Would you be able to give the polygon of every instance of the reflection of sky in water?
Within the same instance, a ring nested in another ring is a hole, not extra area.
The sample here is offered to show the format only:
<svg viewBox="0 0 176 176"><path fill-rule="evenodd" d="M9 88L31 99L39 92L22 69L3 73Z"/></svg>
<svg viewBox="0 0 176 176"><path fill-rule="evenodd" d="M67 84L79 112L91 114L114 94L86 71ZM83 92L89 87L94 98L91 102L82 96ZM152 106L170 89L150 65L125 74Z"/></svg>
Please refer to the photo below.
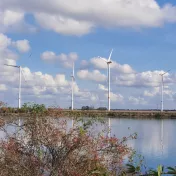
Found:
<svg viewBox="0 0 176 176"><path fill-rule="evenodd" d="M174 136L176 132L176 120L143 120L121 119L111 119L111 125L112 131L111 133L116 135L118 137L128 136L130 134L134 134L132 133L137 132L138 136L137 140L130 140L129 143L136 151L144 156L146 161L147 165L154 167L154 166L159 164L170 165L175 165L176 157L176 150L175 152L176 145L175 136ZM127 128L130 127L130 130Z"/></svg>
<svg viewBox="0 0 176 176"><path fill-rule="evenodd" d="M17 130L19 130L15 124L11 125L13 124L7 124L3 127L4 129L4 130L8 132L8 136L12 136ZM4 139L5 137L6 139L6 133L5 132L0 130L0 140ZM16 123L17 125L19 123L19 119Z"/></svg>
<svg viewBox="0 0 176 176"><path fill-rule="evenodd" d="M131 147L135 149L138 153L145 157L145 159L147 166L151 167L155 167L160 164L162 164L166 166L171 165L169 166L174 166L176 161L176 152L175 150L176 146L176 142L174 134L176 134L176 120L143 120L135 119L137 120L129 119L117 119L113 118L110 120L111 124L111 136L115 135L116 136L120 138L127 136L136 132L138 136L136 140L130 140L128 143ZM96 125L96 131L100 131L104 128L101 126L97 127ZM107 126L109 122L107 118L106 126ZM71 121L69 124L71 125Z"/></svg>
<svg viewBox="0 0 176 176"><path fill-rule="evenodd" d="M137 140L131 140L127 143L132 147L139 153L143 155L147 164L147 166L155 167L159 164L162 164L166 166L174 166L176 161L176 149L175 151L176 145L175 135L176 133L176 120L142 120L122 119L111 119L111 136L115 135L120 138L134 133L137 132L138 136ZM5 125L6 130L12 134L15 132L16 128L17 127ZM93 132L96 133L104 128L102 125L98 126L96 124ZM67 119L67 124L69 129L72 125L72 121ZM0 132L0 139L4 138L5 134L1 131ZM107 123L106 127L108 124L108 118Z"/></svg>

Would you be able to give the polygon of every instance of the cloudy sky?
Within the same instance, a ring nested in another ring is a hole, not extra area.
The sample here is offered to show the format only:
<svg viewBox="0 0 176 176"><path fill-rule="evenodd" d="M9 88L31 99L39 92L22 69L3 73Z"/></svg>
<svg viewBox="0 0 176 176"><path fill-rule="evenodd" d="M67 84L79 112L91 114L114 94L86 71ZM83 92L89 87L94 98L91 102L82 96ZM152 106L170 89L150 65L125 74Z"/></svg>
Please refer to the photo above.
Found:
<svg viewBox="0 0 176 176"><path fill-rule="evenodd" d="M17 106L18 102L18 84L19 78L18 69L4 66L4 64L12 64L22 66L22 103L29 102L43 103L49 106L69 107L71 103L71 81L72 63L75 62L75 83L74 87L75 97L75 107L79 108L84 105L91 105L96 107L103 106L107 106L107 66L105 62L98 58L98 56L108 58L111 48L115 49L112 56L111 75L111 94L112 108L124 108L135 109L160 108L161 96L161 77L159 74L171 69L171 71L164 76L164 108L173 110L176 106L176 39L175 35L176 27L176 0L95 0L41 0L0 0L0 96L0 100L7 102L10 106Z"/></svg>

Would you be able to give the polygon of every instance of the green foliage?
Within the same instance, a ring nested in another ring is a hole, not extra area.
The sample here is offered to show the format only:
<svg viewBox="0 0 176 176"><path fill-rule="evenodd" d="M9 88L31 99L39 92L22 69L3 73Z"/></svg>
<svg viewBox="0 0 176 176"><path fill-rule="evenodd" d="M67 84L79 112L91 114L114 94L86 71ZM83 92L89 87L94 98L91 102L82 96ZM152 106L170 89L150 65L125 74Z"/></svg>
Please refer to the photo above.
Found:
<svg viewBox="0 0 176 176"><path fill-rule="evenodd" d="M130 174L135 175L133 174L143 176L147 175L150 176L154 176L169 175L176 176L176 167L170 167L164 168L164 166L160 165L158 165L157 169L150 169L145 171L145 175L144 173L143 175L141 170L142 170L141 168L143 167L139 166L136 167L132 164L127 164L126 175Z"/></svg>
<svg viewBox="0 0 176 176"><path fill-rule="evenodd" d="M46 111L46 108L44 104L40 104L32 103L28 102L30 103L24 103L21 109L22 111L28 113L26 112L36 113L34 114L43 113Z"/></svg>
<svg viewBox="0 0 176 176"><path fill-rule="evenodd" d="M164 171L164 167L161 165L160 164L157 168L157 170L151 170L153 169L149 170L149 175L158 176L160 176L165 173L162 172Z"/></svg>
<svg viewBox="0 0 176 176"><path fill-rule="evenodd" d="M130 164L127 164L127 173L134 174L140 171L140 168L138 166L136 167Z"/></svg>
<svg viewBox="0 0 176 176"><path fill-rule="evenodd" d="M156 113L155 116L156 119L161 119L161 113Z"/></svg>
<svg viewBox="0 0 176 176"><path fill-rule="evenodd" d="M167 174L172 174L170 175L176 176L176 167L172 168L174 167L167 167L168 171Z"/></svg>

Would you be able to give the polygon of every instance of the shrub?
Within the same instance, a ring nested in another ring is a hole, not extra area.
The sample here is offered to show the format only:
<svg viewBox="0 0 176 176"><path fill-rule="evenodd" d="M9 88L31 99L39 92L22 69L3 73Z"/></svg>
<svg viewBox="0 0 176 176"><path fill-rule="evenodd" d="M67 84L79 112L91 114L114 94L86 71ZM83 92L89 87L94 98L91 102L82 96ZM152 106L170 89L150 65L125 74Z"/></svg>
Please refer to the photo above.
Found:
<svg viewBox="0 0 176 176"><path fill-rule="evenodd" d="M20 111L22 112L26 112L27 114L27 112L38 113L44 113L46 110L46 108L44 104L29 103L24 103Z"/></svg>
<svg viewBox="0 0 176 176"><path fill-rule="evenodd" d="M161 119L161 114L160 113L156 113L155 116L156 119Z"/></svg>
<svg viewBox="0 0 176 176"><path fill-rule="evenodd" d="M59 121L55 119L49 119L43 118L31 117L24 121L20 128L21 133L17 133L1 142L0 147L1 151L0 156L0 175L7 176L11 175L15 176L19 175L32 176L40 176L44 175L53 176L93 176L104 175L115 176L123 172L122 165L124 157L130 155L131 150L126 143L128 139L134 138L133 135L119 139L115 137L109 137L104 133L100 132L96 136L93 132L92 121L82 121L82 125L80 127L80 121L74 123L74 127L68 130L66 121Z"/></svg>

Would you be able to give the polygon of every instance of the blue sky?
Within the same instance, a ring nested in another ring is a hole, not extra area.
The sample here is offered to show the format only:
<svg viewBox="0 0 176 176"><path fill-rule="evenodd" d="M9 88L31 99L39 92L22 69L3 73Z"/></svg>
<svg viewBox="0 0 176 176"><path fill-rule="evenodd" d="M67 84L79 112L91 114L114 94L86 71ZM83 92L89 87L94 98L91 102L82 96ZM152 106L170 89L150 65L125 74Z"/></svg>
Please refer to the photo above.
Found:
<svg viewBox="0 0 176 176"><path fill-rule="evenodd" d="M112 85L112 108L128 108L137 109L156 108L156 104L160 104L160 90L161 80L159 74L170 69L170 73L166 74L165 79L165 108L175 108L176 59L175 61L176 52L175 48L176 40L175 34L176 28L176 2L173 0L135 0L124 1L106 0L91 1L85 0L84 2L80 0L76 1L65 0L63 5L60 0L45 1L41 4L33 0L31 1L14 0L13 4L10 0L0 0L0 12L4 20L0 20L1 30L1 38L7 38L2 40L2 48L0 54L2 64L12 62L23 67L23 71L27 81L23 80L22 97L22 102L33 101L49 105L53 104L57 99L59 105L63 107L70 107L70 92L71 80L70 76L72 71L71 65L74 60L75 64L75 74L76 78L75 87L75 107L79 108L84 105L103 106L107 106L106 88L107 88L106 68L96 56L108 57L112 47L114 50L112 57L113 62L111 79ZM18 73L12 69L3 68L1 72L3 76L0 85L0 98L9 104L15 106L17 105L18 79ZM10 51L18 56L18 60L9 55ZM6 80L9 76L14 76L14 80ZM12 41L6 45L8 40Z"/></svg>

